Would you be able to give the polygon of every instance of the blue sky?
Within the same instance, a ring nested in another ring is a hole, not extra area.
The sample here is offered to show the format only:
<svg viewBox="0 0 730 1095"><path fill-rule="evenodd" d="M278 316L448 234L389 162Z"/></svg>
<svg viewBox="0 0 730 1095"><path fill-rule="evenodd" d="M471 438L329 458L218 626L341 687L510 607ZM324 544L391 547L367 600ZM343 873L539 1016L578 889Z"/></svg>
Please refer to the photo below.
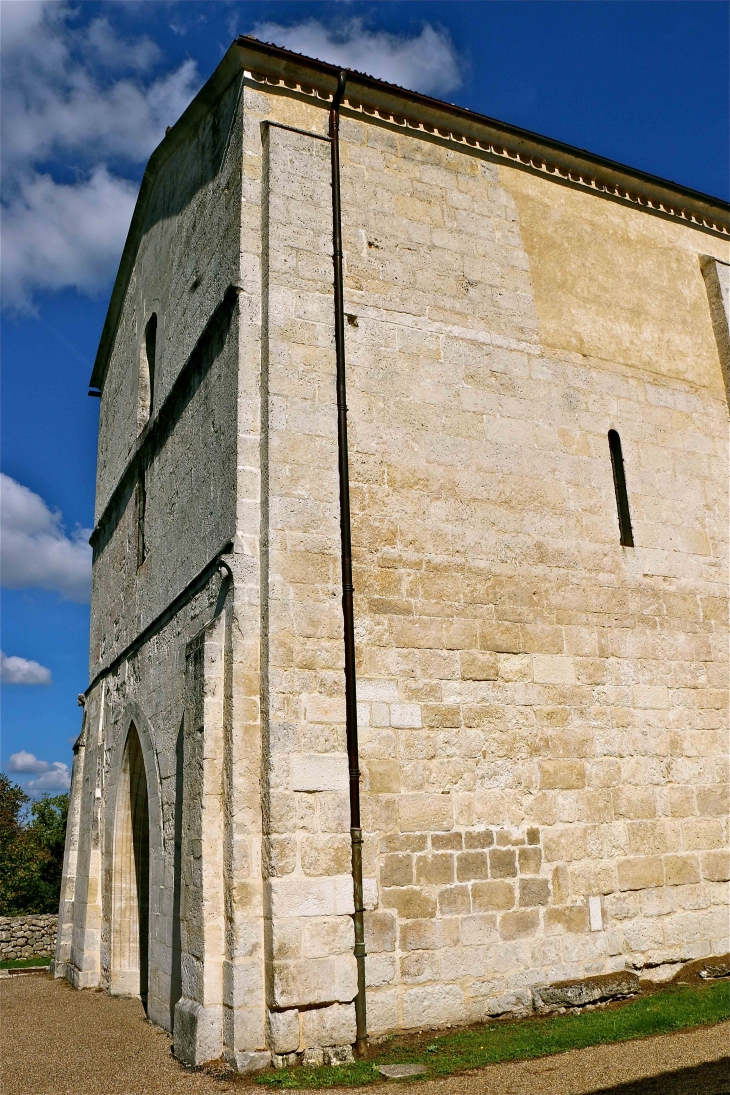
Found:
<svg viewBox="0 0 730 1095"><path fill-rule="evenodd" d="M87 383L139 181L148 155L215 67L233 38L243 32L414 88L724 198L728 198L728 4L724 2L548 0L353 3L163 2L140 0L113 3L5 0L2 5L2 362L2 552L2 767L33 794L64 789L81 714L75 698L87 685L89 549L85 541L92 523L98 402L86 396Z"/></svg>

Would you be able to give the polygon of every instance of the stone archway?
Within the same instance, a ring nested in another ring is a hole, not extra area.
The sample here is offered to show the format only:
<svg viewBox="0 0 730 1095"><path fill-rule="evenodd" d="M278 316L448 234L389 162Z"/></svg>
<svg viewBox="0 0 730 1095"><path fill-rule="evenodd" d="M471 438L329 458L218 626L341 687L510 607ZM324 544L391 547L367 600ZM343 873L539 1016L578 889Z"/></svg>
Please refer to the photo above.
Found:
<svg viewBox="0 0 730 1095"><path fill-rule="evenodd" d="M150 822L149 799L143 752L136 726L132 722L127 736L117 788L113 845L111 930L111 971L110 988L112 993L140 997L146 1006L148 989L149 950L150 845Z"/></svg>

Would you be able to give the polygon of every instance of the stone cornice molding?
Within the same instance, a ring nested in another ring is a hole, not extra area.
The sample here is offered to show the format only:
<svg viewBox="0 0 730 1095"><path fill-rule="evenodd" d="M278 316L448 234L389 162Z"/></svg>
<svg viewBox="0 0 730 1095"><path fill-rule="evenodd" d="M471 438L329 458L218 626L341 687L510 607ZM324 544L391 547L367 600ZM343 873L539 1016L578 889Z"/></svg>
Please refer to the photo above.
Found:
<svg viewBox="0 0 730 1095"><path fill-rule="evenodd" d="M505 162L531 170L672 218L730 239L730 204L674 183L462 108L412 92L359 73L349 72L345 101L351 111L387 122L406 130L416 131L480 150ZM247 37L240 37L236 43L243 50L246 75L257 82L289 89L304 95L329 101L336 82L337 67L309 59Z"/></svg>
<svg viewBox="0 0 730 1095"><path fill-rule="evenodd" d="M704 194L530 132L356 72L349 72L343 114L371 120L492 159L592 194L648 212L720 238L730 239L730 204ZM213 107L234 80L241 77L257 85L307 97L328 109L337 81L338 67L242 36L232 44L216 70L152 154L146 168L112 294L89 386L98 389L102 388L139 243L143 235L149 202L158 171Z"/></svg>

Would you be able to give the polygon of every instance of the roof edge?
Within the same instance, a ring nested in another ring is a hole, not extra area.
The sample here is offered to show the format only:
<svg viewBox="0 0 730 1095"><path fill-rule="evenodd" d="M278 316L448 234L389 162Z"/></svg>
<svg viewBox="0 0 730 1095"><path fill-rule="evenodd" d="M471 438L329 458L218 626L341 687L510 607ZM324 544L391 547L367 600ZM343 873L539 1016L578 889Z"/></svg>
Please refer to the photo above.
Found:
<svg viewBox="0 0 730 1095"><path fill-rule="evenodd" d="M348 69L348 84L344 101L359 111L365 106L375 106L375 111L363 111L383 117L378 107L390 108L390 116L383 119L410 128L409 121L432 122L438 135L458 140L477 135L477 127L483 137L504 138L505 151L518 153L532 146L535 152L548 149L585 166L589 164L618 172L639 182L657 185L668 192L704 203L721 213L730 221L730 204L721 199L548 137L434 98L386 82ZM269 84L268 76L279 76L275 82L289 87L303 69L315 70L332 77L335 82L341 67L306 57L247 36L240 36L236 41L240 47L257 55L260 73ZM404 110L398 110L398 100L407 100L419 109L417 114L403 118ZM315 93L323 89L329 97L333 91L326 82L322 88L313 83ZM449 130L440 132L436 122L441 120L443 131L447 117L452 123ZM360 101L354 105L352 92L355 87L361 89ZM251 74L255 80L257 72L252 68Z"/></svg>
<svg viewBox="0 0 730 1095"><path fill-rule="evenodd" d="M102 389L125 298L143 231L149 202L159 170L221 97L230 84L243 70L239 46L234 42L229 48L218 66L174 125L169 128L164 138L151 155L145 169L114 284L89 384L92 389Z"/></svg>
<svg viewBox="0 0 730 1095"><path fill-rule="evenodd" d="M721 238L730 239L730 203L617 162L451 104L349 70L344 109L352 116L362 114L415 133L420 132L448 142L480 150L505 163L649 212ZM101 389L144 225L149 200L159 169L222 95L231 82L242 73L258 83L285 88L328 103L336 87L339 67L246 37L239 37L229 48L220 64L151 156L146 168L115 282L89 386Z"/></svg>

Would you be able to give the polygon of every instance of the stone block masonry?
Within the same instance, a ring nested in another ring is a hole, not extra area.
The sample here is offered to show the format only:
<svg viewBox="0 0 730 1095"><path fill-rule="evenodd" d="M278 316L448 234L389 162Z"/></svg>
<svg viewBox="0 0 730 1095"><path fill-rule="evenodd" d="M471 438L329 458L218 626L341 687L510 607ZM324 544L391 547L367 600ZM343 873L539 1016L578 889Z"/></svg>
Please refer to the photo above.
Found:
<svg viewBox="0 0 730 1095"><path fill-rule="evenodd" d="M53 957L56 946L58 915L54 914L31 914L8 917L0 917L0 960L13 960L34 957Z"/></svg>
<svg viewBox="0 0 730 1095"><path fill-rule="evenodd" d="M340 141L350 473L369 1033L459 1024L532 1009L545 986L661 979L687 963L728 952L728 416L720 332L728 246L720 228L655 205L642 176L606 194L583 167L554 176L549 141L533 159L434 119L435 105L353 78L342 112ZM242 1071L300 1061L345 1060L355 1035L356 974L346 738L332 264L332 198L327 116L334 75L324 66L241 41L155 156L114 298L119 311L95 374L102 390L92 619L92 678L75 760L57 968L77 985L146 994L150 1019L172 1030L176 1054L191 1064L222 1055ZM140 424L140 353L152 312L157 318L160 419ZM620 433L634 547L621 544L608 431Z"/></svg>

